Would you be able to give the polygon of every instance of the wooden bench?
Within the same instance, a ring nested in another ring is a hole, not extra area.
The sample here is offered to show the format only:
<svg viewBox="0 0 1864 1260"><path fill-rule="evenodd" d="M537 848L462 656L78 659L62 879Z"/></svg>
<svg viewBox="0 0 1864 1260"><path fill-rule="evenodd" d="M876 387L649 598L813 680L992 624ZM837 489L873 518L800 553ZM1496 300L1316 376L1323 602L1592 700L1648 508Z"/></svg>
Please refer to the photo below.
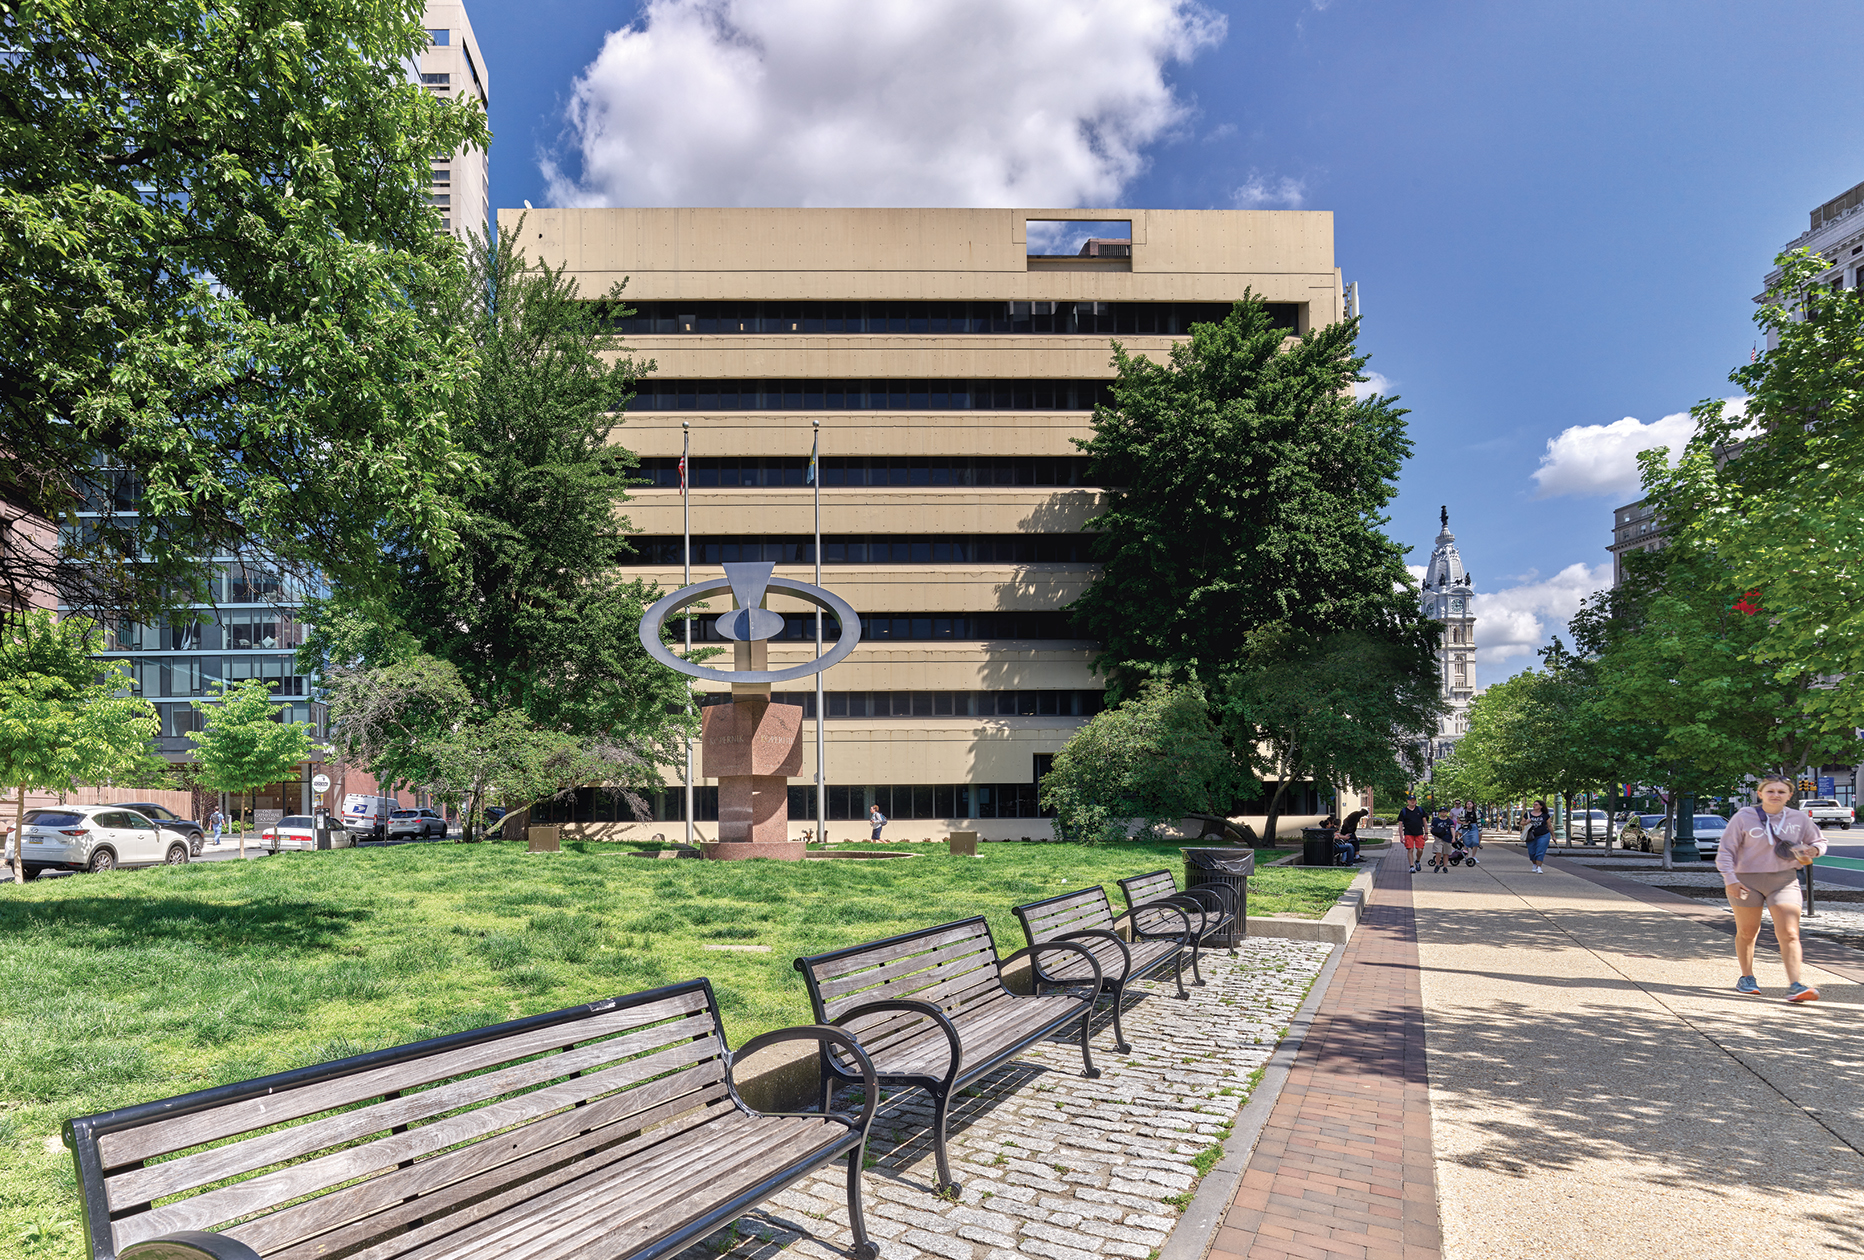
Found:
<svg viewBox="0 0 1864 1260"><path fill-rule="evenodd" d="M1165 908L1175 906L1184 910L1191 922L1192 964L1195 984L1204 984L1198 965L1203 942L1216 935L1229 940L1238 925L1234 906L1219 887L1198 887L1180 891L1169 871L1162 870L1118 880L1136 932L1163 932L1172 924ZM1231 944L1227 951L1234 956L1236 949Z"/></svg>
<svg viewBox="0 0 1864 1260"><path fill-rule="evenodd" d="M871 1062L847 1031L820 1027L784 1029L755 1037L734 1053L726 1045L709 981L698 980L72 1120L63 1129L76 1162L90 1253L97 1260L302 1260L333 1255L355 1260L436 1260L447 1258L659 1257L688 1246L826 1162L846 1158L848 1207L859 1258L874 1260L862 1213L860 1181L865 1140L880 1095ZM744 1057L778 1042L812 1039L867 1088L861 1114L757 1113L738 1096L733 1069Z"/></svg>
<svg viewBox="0 0 1864 1260"><path fill-rule="evenodd" d="M1160 912L1178 914L1181 926L1174 932L1141 932L1135 927L1131 943L1121 938L1115 928L1115 918L1104 888L1096 885L1012 908L1031 946L1068 941L1086 946L1101 975L1101 988L1112 995L1116 1048L1122 1055L1132 1051L1123 1034L1120 1010L1122 993L1131 982L1148 976L1172 963L1178 999L1189 999L1182 980L1182 960L1192 930L1187 916L1181 907L1159 904ZM1080 983L1087 979L1082 962L1071 958L1054 967L1044 967L1038 958L1031 961L1039 981L1055 984Z"/></svg>
<svg viewBox="0 0 1864 1260"><path fill-rule="evenodd" d="M980 916L794 961L805 980L817 1021L853 1032L871 1058L881 1083L924 1088L935 1099L933 1133L940 1194L955 1195L960 1187L950 1173L946 1129L953 1094L1076 1019L1086 1077L1099 1077L1089 1050L1090 1020L1100 985L1099 965L1084 947L1071 943L1040 945L1000 959L986 919ZM1002 982L1003 969L1019 959L1044 953L1073 953L1084 971L1084 994L1047 994L1015 995ZM823 1095L826 1099L838 1081L854 1078L831 1052L824 1055Z"/></svg>

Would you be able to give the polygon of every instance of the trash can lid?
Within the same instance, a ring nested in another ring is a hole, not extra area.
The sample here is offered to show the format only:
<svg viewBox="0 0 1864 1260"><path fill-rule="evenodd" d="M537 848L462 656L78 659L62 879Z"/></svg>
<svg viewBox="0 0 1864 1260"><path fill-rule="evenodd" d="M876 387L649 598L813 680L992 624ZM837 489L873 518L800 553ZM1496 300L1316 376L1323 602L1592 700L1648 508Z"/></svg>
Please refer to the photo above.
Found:
<svg viewBox="0 0 1864 1260"><path fill-rule="evenodd" d="M1248 849L1184 848L1182 852L1187 866L1234 875L1253 875L1255 863L1255 852Z"/></svg>

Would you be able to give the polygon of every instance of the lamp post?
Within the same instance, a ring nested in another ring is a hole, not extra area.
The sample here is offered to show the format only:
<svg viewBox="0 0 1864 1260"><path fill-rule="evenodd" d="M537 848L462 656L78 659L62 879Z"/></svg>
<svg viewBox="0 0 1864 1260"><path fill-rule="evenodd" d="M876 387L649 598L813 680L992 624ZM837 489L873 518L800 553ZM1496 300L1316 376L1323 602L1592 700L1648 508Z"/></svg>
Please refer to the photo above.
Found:
<svg viewBox="0 0 1864 1260"><path fill-rule="evenodd" d="M1676 799L1676 820L1672 843L1672 857L1675 862L1698 862L1702 860L1695 838L1694 825L1695 796L1687 794L1679 794Z"/></svg>

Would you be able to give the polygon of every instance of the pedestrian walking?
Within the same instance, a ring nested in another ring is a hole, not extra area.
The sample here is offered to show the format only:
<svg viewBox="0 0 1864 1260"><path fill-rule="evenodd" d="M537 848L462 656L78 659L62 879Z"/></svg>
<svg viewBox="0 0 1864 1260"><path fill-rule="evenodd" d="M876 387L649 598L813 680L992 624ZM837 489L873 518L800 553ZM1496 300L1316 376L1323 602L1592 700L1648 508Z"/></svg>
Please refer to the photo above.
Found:
<svg viewBox="0 0 1864 1260"><path fill-rule="evenodd" d="M1411 873L1419 873L1422 865L1428 816L1418 804L1416 794L1407 794L1405 807L1399 812L1398 821L1403 844L1411 859Z"/></svg>
<svg viewBox="0 0 1864 1260"><path fill-rule="evenodd" d="M1471 865L1479 865L1479 851L1481 843L1481 828L1478 809L1474 802L1465 802L1462 812L1462 840L1468 852L1468 860Z"/></svg>
<svg viewBox="0 0 1864 1260"><path fill-rule="evenodd" d="M882 829L888 820L877 805L870 808L871 840L878 843L882 837Z"/></svg>
<svg viewBox="0 0 1864 1260"><path fill-rule="evenodd" d="M1534 873L1543 873L1542 867L1551 839L1551 813L1545 800L1536 800L1528 815L1523 831L1523 840L1527 848L1527 855L1533 865Z"/></svg>
<svg viewBox="0 0 1864 1260"><path fill-rule="evenodd" d="M220 844L222 831L225 824L225 817L217 806L211 816L210 822L212 833L213 844L217 846Z"/></svg>
<svg viewBox="0 0 1864 1260"><path fill-rule="evenodd" d="M1764 909L1771 914L1782 963L1788 980L1787 1002L1817 1001L1818 990L1803 983L1800 917L1804 908L1798 872L1826 851L1827 845L1816 823L1805 812L1787 807L1794 787L1781 776L1765 775L1757 787L1758 804L1739 809L1725 827L1715 857L1736 921L1736 951L1741 973L1735 988L1740 993L1757 996L1762 994L1755 973L1755 949Z"/></svg>
<svg viewBox="0 0 1864 1260"><path fill-rule="evenodd" d="M1431 823L1431 834L1435 843L1430 865L1439 873L1448 873L1450 856L1454 847L1455 826L1449 805L1441 805Z"/></svg>

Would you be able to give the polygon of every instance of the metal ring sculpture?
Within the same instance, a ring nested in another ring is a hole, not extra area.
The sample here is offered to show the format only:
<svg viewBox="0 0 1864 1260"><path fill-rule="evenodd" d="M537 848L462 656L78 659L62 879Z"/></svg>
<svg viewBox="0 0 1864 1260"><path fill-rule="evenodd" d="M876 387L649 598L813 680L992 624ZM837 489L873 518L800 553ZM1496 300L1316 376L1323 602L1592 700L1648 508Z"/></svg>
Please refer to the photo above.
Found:
<svg viewBox="0 0 1864 1260"><path fill-rule="evenodd" d="M848 602L823 588L790 579L770 577L767 588L789 594L835 615L842 631L836 644L822 655L802 665L779 670L720 670L680 659L660 640L660 628L671 614L714 593L733 588L730 578L713 579L680 589L654 603L643 616L639 631L640 643L653 659L685 675L714 682L760 684L785 682L813 675L841 661L858 645L861 635L859 616ZM723 620L748 610L738 609L723 615ZM742 623L749 628L757 619L743 618ZM746 634L745 638L765 636Z"/></svg>

